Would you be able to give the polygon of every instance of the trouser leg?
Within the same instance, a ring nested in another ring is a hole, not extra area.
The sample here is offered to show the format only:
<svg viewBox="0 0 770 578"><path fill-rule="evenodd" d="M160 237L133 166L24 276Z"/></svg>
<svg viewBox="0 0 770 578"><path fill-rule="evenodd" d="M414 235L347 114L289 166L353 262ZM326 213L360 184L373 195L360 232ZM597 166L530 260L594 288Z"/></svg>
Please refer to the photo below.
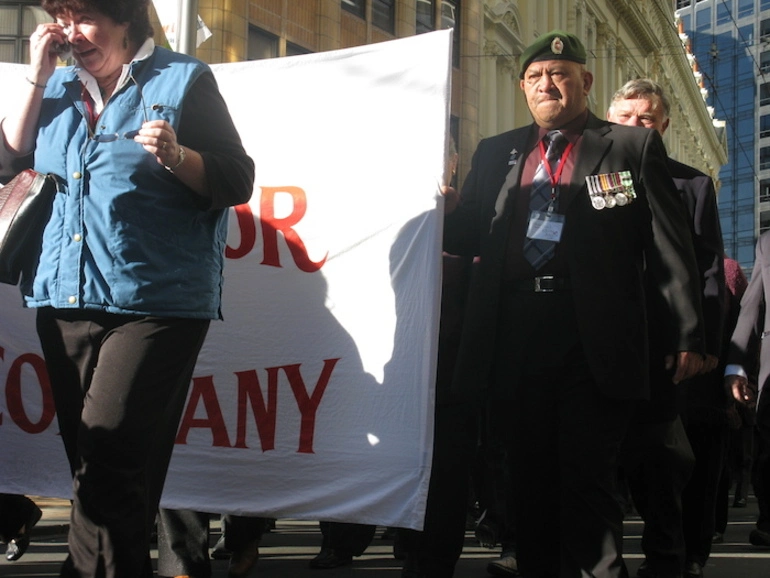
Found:
<svg viewBox="0 0 770 578"><path fill-rule="evenodd" d="M73 498L69 540L70 555L62 570L63 575L133 578L152 575L149 556L149 535L160 498L179 420L197 356L206 334L209 321L115 315L85 312L63 312L46 309L38 312L38 330L50 375L58 412L60 405L64 415L62 433L74 471ZM68 366L70 371L57 373L59 360ZM77 420L78 403L82 409Z"/></svg>

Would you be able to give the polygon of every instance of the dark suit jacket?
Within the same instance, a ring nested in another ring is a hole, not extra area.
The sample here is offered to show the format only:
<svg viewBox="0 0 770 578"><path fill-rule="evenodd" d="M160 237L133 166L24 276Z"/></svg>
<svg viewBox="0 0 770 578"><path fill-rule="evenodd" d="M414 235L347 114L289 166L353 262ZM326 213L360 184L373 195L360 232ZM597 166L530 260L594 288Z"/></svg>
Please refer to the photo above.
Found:
<svg viewBox="0 0 770 578"><path fill-rule="evenodd" d="M655 131L612 124L590 114L569 186L562 185L558 207L567 218L557 250L563 253L568 270L578 327L588 365L601 391L616 399L640 399L649 395L647 326L644 275L646 267L669 309L670 329L667 333L669 351L704 351L698 277L689 226L679 197L666 167L666 154L660 137ZM538 133L535 124L482 140L473 157L471 170L463 186L461 205L445 219L444 249L452 254L479 255L480 262L470 290L463 335L452 391L462 399L473 398L477 387L486 387L492 362L506 247L517 186L499 194L509 169L510 150L530 151ZM638 199L623 207L599 210L592 208L585 180L588 175L609 173L630 170ZM513 169L521 171L523 159Z"/></svg>
<svg viewBox="0 0 770 578"><path fill-rule="evenodd" d="M750 376L758 374L758 382L760 390L764 389L770 375L770 341L767 337L770 333L770 312L767 307L770 297L770 232L764 232L757 241L755 262L749 284L741 300L739 317L732 335L729 352L726 360L728 364L741 364Z"/></svg>
<svg viewBox="0 0 770 578"><path fill-rule="evenodd" d="M722 333L725 321L725 280L723 239L717 206L716 194L713 181L710 177L694 168L669 158L667 163L671 175L689 214L693 228L695 253L700 277L705 335L706 353L719 357L722 353L723 347Z"/></svg>
<svg viewBox="0 0 770 578"><path fill-rule="evenodd" d="M723 242L717 207L716 196L712 179L700 171L668 157L667 165L688 214L698 268L704 323L706 353L722 358L724 353L723 332L725 317L726 301ZM637 419L644 422L670 421L676 417L684 407L685 390L696 396L700 390L713 389L713 375L700 376L688 381L687 387L677 387L670 381L674 371L665 371L663 357L671 351L664 350L667 313L667 306L661 295L652 295L650 306L650 337L651 365L650 369L651 389L650 403L641 405ZM721 376L718 384L721 390Z"/></svg>

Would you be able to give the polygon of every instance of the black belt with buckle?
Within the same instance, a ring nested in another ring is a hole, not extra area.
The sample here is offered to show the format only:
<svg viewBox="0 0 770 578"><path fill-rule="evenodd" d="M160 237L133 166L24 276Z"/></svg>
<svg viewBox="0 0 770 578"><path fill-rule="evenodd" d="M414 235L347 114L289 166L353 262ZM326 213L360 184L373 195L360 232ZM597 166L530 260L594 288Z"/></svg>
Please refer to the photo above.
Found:
<svg viewBox="0 0 770 578"><path fill-rule="evenodd" d="M532 278L512 281L512 287L514 291L542 293L547 293L561 291L568 289L569 285L568 278L562 278L551 276L541 276Z"/></svg>

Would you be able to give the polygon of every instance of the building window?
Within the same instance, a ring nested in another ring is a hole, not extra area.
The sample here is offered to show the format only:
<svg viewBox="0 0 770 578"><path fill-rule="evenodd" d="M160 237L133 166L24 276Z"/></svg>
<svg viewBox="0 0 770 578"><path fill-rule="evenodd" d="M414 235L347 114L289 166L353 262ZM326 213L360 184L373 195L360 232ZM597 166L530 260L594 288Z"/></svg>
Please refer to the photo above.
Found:
<svg viewBox="0 0 770 578"><path fill-rule="evenodd" d="M691 6L691 0L677 0L676 3L676 9L686 8L687 7Z"/></svg>
<svg viewBox="0 0 770 578"><path fill-rule="evenodd" d="M341 5L343 9L361 18L365 18L365 4L364 0L341 0Z"/></svg>
<svg viewBox="0 0 770 578"><path fill-rule="evenodd" d="M395 0L372 0L372 24L392 34L395 32Z"/></svg>
<svg viewBox="0 0 770 578"><path fill-rule="evenodd" d="M760 69L762 73L770 72L770 51L760 53Z"/></svg>
<svg viewBox="0 0 770 578"><path fill-rule="evenodd" d="M460 56L460 32L461 28L460 17L460 0L441 0L441 29L454 29L453 35L452 60L454 66L459 68Z"/></svg>
<svg viewBox="0 0 770 578"><path fill-rule="evenodd" d="M762 83L760 86L760 93L759 98L761 106L770 105L770 83Z"/></svg>
<svg viewBox="0 0 770 578"><path fill-rule="evenodd" d="M763 19L760 24L760 40L766 40L770 39L770 19Z"/></svg>
<svg viewBox="0 0 770 578"><path fill-rule="evenodd" d="M764 212L760 212L760 229L759 233L761 234L769 230L770 230L770 212L766 211L762 211Z"/></svg>
<svg viewBox="0 0 770 578"><path fill-rule="evenodd" d="M770 201L770 179L761 179L759 186L759 199L762 201ZM720 192L721 195L721 189Z"/></svg>
<svg viewBox="0 0 770 578"><path fill-rule="evenodd" d="M696 30L701 31L709 29L711 26L711 11L710 7L706 7L701 9L696 12Z"/></svg>
<svg viewBox="0 0 770 578"><path fill-rule="evenodd" d="M249 30L248 51L247 60L257 60L277 57L279 55L278 48L278 37L254 26L250 26Z"/></svg>
<svg viewBox="0 0 770 578"><path fill-rule="evenodd" d="M770 230L770 212L761 212L760 215L760 234Z"/></svg>
<svg viewBox="0 0 770 578"><path fill-rule="evenodd" d="M313 52L293 43L287 41L286 46L286 56L292 56L309 54Z"/></svg>
<svg viewBox="0 0 770 578"><path fill-rule="evenodd" d="M40 8L38 0L33 2L2 2L0 6L0 61L4 62L29 63L29 37L39 24L54 21L42 8Z"/></svg>
<svg viewBox="0 0 770 578"><path fill-rule="evenodd" d="M738 12L737 17L741 18L752 15L754 11L754 0L738 0Z"/></svg>
<svg viewBox="0 0 770 578"><path fill-rule="evenodd" d="M770 147L760 147L760 156L759 160L760 164L760 170L766 170L770 169Z"/></svg>
<svg viewBox="0 0 770 578"><path fill-rule="evenodd" d="M435 30L435 22L436 0L417 0L416 9L416 33L419 34Z"/></svg>
<svg viewBox="0 0 770 578"><path fill-rule="evenodd" d="M760 118L760 138L766 138L770 137L770 115L762 115Z"/></svg>
<svg viewBox="0 0 770 578"><path fill-rule="evenodd" d="M724 2L722 2L717 5L717 9L716 24L718 25L725 24L731 21L731 7Z"/></svg>

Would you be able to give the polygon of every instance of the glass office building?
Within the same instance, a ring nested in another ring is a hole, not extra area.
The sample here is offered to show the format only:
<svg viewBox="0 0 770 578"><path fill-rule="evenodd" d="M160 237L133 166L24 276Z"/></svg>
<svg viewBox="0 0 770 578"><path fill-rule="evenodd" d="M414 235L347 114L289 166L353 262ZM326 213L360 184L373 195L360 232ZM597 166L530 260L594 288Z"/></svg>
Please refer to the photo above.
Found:
<svg viewBox="0 0 770 578"><path fill-rule="evenodd" d="M721 187L718 194L718 203L726 253L737 260L748 272L753 264L756 239L760 233L770 229L770 0L675 0L677 11L709 93L709 105L715 109L715 117L725 121L728 147L728 162L720 172Z"/></svg>

